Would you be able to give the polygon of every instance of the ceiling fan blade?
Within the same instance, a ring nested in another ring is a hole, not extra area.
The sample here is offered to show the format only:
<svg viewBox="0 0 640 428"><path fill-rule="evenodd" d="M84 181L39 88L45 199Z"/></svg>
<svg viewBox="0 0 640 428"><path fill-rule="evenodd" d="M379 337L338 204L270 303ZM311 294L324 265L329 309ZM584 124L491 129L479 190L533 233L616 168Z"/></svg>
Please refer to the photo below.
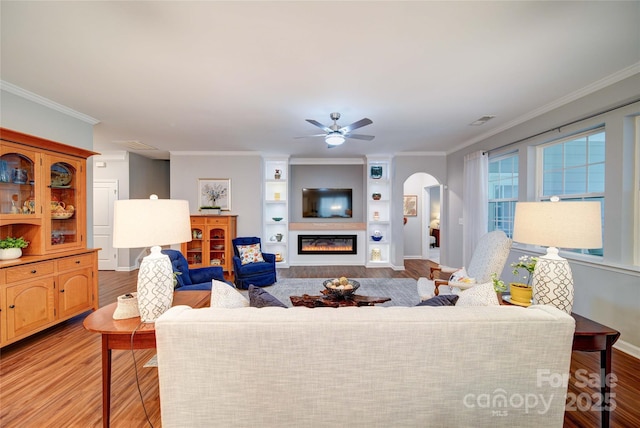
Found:
<svg viewBox="0 0 640 428"><path fill-rule="evenodd" d="M370 135L356 134L345 134L344 136L347 138L351 138L355 139L371 141L376 137Z"/></svg>
<svg viewBox="0 0 640 428"><path fill-rule="evenodd" d="M298 136L293 138L296 139L307 138L314 137L324 137L327 135L325 134L312 134L314 135Z"/></svg>
<svg viewBox="0 0 640 428"><path fill-rule="evenodd" d="M360 120L344 127L340 128L340 131L344 133L348 133L351 131L373 123L371 119L366 118L364 118Z"/></svg>
<svg viewBox="0 0 640 428"><path fill-rule="evenodd" d="M326 132L328 133L332 132L332 130L319 122L315 120L311 119L307 119L305 120L313 125L318 127L322 129Z"/></svg>

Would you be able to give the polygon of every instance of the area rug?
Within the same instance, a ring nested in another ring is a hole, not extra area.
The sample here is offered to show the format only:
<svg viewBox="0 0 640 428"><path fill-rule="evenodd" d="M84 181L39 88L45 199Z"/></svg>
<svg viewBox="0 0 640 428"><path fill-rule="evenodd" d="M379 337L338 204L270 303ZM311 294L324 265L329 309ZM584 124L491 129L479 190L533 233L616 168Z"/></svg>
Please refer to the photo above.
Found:
<svg viewBox="0 0 640 428"><path fill-rule="evenodd" d="M381 306L414 306L421 301L417 292L417 283L415 279L401 278L353 278L361 284L356 293L361 295L381 297L390 297L391 301L378 305ZM324 289L323 282L327 278L285 278L279 280L271 286L263 288L286 305L292 307L289 297L293 295L300 295L304 294L319 295L320 291ZM246 291L241 292L246 296Z"/></svg>

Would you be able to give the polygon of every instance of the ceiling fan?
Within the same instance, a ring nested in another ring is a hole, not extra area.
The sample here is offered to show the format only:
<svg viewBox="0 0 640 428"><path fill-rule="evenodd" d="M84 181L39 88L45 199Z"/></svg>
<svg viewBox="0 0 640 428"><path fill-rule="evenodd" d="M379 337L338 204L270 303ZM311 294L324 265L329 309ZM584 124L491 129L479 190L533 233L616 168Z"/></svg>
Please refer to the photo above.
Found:
<svg viewBox="0 0 640 428"><path fill-rule="evenodd" d="M344 143L346 138L350 138L370 141L376 137L370 135L356 134L352 134L351 131L374 123L369 118L364 118L349 125L342 127L337 123L341 116L338 112L330 113L331 120L333 120L333 124L329 126L326 126L313 119L306 119L306 121L322 129L326 133L318 134L295 138L318 137L324 137L329 149L335 147Z"/></svg>

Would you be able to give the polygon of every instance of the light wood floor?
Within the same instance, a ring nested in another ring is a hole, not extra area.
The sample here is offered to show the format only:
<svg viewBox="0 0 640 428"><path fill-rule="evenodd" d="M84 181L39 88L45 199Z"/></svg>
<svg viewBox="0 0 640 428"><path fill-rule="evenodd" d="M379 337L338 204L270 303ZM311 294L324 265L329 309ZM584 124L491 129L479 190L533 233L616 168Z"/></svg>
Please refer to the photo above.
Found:
<svg viewBox="0 0 640 428"><path fill-rule="evenodd" d="M0 359L0 428L57 427L101 427L101 336L86 331L81 325L85 315L77 317L27 339L2 349ZM128 351L113 351L112 427L148 427L136 384L132 353ZM612 415L612 427L640 427L640 361L614 349L613 371L618 377L617 386L613 389L617 406ZM155 354L153 350L134 351L142 394L147 412L154 427L161 428L157 369L141 367ZM119 295L135 290L137 272L128 273L100 271L100 306L116 301ZM367 269L363 267L339 267L340 274L350 277L403 277L415 278L426 276L429 262L408 259L405 271L394 271L390 269ZM324 278L336 276L336 267L294 267L279 270L279 277L311 277ZM600 415L594 411L565 413L565 427L599 427ZM582 368L589 373L599 373L598 353L573 353L571 374ZM574 379L570 382L570 394L592 394L597 390L588 388L576 389Z"/></svg>

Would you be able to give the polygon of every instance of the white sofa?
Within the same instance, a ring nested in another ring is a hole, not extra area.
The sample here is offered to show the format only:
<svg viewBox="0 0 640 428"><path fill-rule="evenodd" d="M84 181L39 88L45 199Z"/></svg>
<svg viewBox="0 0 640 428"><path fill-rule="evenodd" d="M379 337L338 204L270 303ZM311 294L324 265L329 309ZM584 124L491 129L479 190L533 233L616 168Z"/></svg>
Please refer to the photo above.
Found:
<svg viewBox="0 0 640 428"><path fill-rule="evenodd" d="M568 377L574 328L574 319L562 311L546 306L518 307L496 306L474 307L402 307L288 308L194 309L178 305L156 320L162 427L496 427L562 427L567 384L559 380Z"/></svg>

